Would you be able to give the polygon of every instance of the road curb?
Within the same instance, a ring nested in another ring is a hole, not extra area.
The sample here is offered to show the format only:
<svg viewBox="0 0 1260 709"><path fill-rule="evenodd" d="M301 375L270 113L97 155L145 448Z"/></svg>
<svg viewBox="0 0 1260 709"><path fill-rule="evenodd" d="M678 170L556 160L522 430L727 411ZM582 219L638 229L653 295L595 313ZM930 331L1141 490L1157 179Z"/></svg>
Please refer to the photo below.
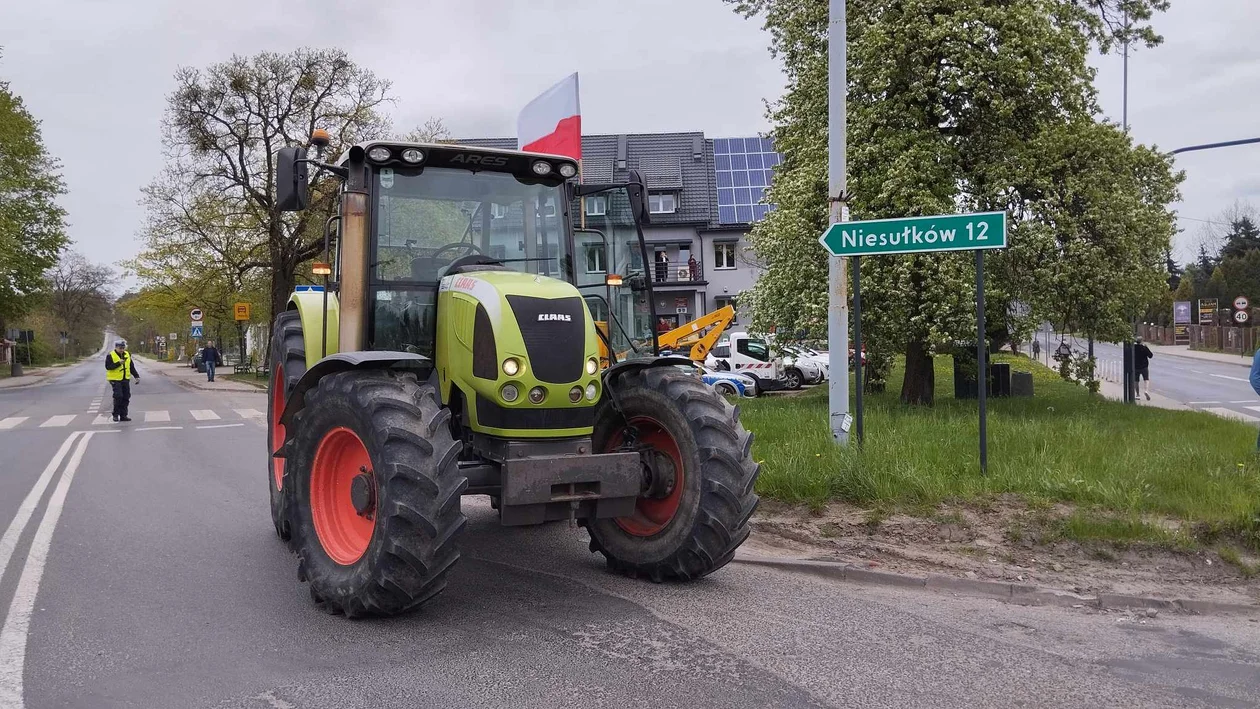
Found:
<svg viewBox="0 0 1260 709"><path fill-rule="evenodd" d="M1086 607L1098 609L1134 609L1164 611L1196 615L1241 614L1260 615L1260 605L1243 604L1193 599L1167 599L1119 594L1082 595L1059 589L1007 582L953 577L939 574L915 575L875 570L838 562L762 557L737 552L734 561L743 564L773 568L788 572L850 582L950 592L963 595L999 599L1027 605L1048 605L1064 607Z"/></svg>

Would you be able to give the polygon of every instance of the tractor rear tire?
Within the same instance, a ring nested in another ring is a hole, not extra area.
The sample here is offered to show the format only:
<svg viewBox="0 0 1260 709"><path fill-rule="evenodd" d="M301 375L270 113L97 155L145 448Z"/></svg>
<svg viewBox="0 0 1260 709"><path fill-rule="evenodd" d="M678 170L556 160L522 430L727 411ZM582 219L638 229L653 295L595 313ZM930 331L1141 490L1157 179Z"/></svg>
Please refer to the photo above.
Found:
<svg viewBox="0 0 1260 709"><path fill-rule="evenodd" d="M738 421L738 409L696 377L677 372L671 367L657 367L626 373L615 385L620 414L609 397L597 410L593 438L594 450L609 452L617 450L625 439L626 420L637 429L639 443L646 443L673 459L680 472L670 493L662 499L639 498L634 517L586 520L585 524L591 536L590 550L605 555L610 570L630 576L648 578L657 582L667 579L687 580L703 577L728 563L750 532L749 521L759 502L754 487L760 469L751 456L752 435Z"/></svg>
<svg viewBox="0 0 1260 709"><path fill-rule="evenodd" d="M291 522L289 518L293 495L292 482L286 474L286 459L273 456L284 446L286 435L285 427L279 420L288 397L306 370L305 344L300 316L297 311L286 311L276 318L272 334L269 359L270 378L267 415L268 423L268 474L271 515L277 535L286 542L291 539Z"/></svg>
<svg viewBox="0 0 1260 709"><path fill-rule="evenodd" d="M306 395L305 406L294 418L298 433L291 446L290 468L295 483L294 540L299 556L299 577L308 583L313 598L331 612L353 617L393 615L413 610L446 588L447 573L460 557L455 542L466 523L459 500L468 483L457 467L462 444L450 435L450 410L440 406L435 387L418 382L413 373L351 370L328 375Z"/></svg>

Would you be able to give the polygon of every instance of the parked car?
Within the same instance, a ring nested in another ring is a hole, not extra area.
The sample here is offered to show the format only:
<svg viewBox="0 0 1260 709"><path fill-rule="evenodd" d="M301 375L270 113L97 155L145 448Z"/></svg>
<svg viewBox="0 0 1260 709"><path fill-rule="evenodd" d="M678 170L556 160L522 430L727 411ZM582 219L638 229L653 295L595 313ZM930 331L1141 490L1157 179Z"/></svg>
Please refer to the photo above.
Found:
<svg viewBox="0 0 1260 709"><path fill-rule="evenodd" d="M784 375L788 388L793 389L798 389L802 383L816 384L821 382L825 379L827 371L822 364L801 350L791 346L783 346L782 351L785 370Z"/></svg>
<svg viewBox="0 0 1260 709"><path fill-rule="evenodd" d="M758 396L758 389L756 380L752 377L725 371L717 371L701 366L701 380L713 387L717 392L726 396L736 396L754 398Z"/></svg>

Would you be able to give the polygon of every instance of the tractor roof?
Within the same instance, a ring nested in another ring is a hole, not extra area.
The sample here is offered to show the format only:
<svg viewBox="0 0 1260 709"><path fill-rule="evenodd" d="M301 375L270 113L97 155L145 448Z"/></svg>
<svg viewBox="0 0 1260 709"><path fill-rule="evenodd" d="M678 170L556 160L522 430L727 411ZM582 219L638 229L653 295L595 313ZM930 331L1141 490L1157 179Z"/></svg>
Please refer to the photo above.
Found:
<svg viewBox="0 0 1260 709"><path fill-rule="evenodd" d="M416 143L404 141L377 140L358 143L341 154L335 163L340 166L347 164L351 153L355 148L361 149L365 157L372 148L380 146L390 150L390 160L382 161L365 160L372 165L403 167L436 166L476 170L481 169L513 173L536 178L563 180L559 172L561 165L567 163L577 169L577 161L567 156L446 143ZM408 163L402 160L402 152L408 148L420 149L425 157L420 163ZM540 159L552 164L552 172L544 177L534 173L532 168Z"/></svg>

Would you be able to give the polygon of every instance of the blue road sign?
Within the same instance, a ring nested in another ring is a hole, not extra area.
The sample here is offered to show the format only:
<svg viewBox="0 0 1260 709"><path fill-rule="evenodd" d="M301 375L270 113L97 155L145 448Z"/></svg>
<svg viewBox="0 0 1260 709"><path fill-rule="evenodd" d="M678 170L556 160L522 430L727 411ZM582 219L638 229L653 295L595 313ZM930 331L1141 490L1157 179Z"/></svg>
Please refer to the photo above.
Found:
<svg viewBox="0 0 1260 709"><path fill-rule="evenodd" d="M191 338L201 338L203 335L203 326L199 325L195 325L191 327Z"/></svg>

